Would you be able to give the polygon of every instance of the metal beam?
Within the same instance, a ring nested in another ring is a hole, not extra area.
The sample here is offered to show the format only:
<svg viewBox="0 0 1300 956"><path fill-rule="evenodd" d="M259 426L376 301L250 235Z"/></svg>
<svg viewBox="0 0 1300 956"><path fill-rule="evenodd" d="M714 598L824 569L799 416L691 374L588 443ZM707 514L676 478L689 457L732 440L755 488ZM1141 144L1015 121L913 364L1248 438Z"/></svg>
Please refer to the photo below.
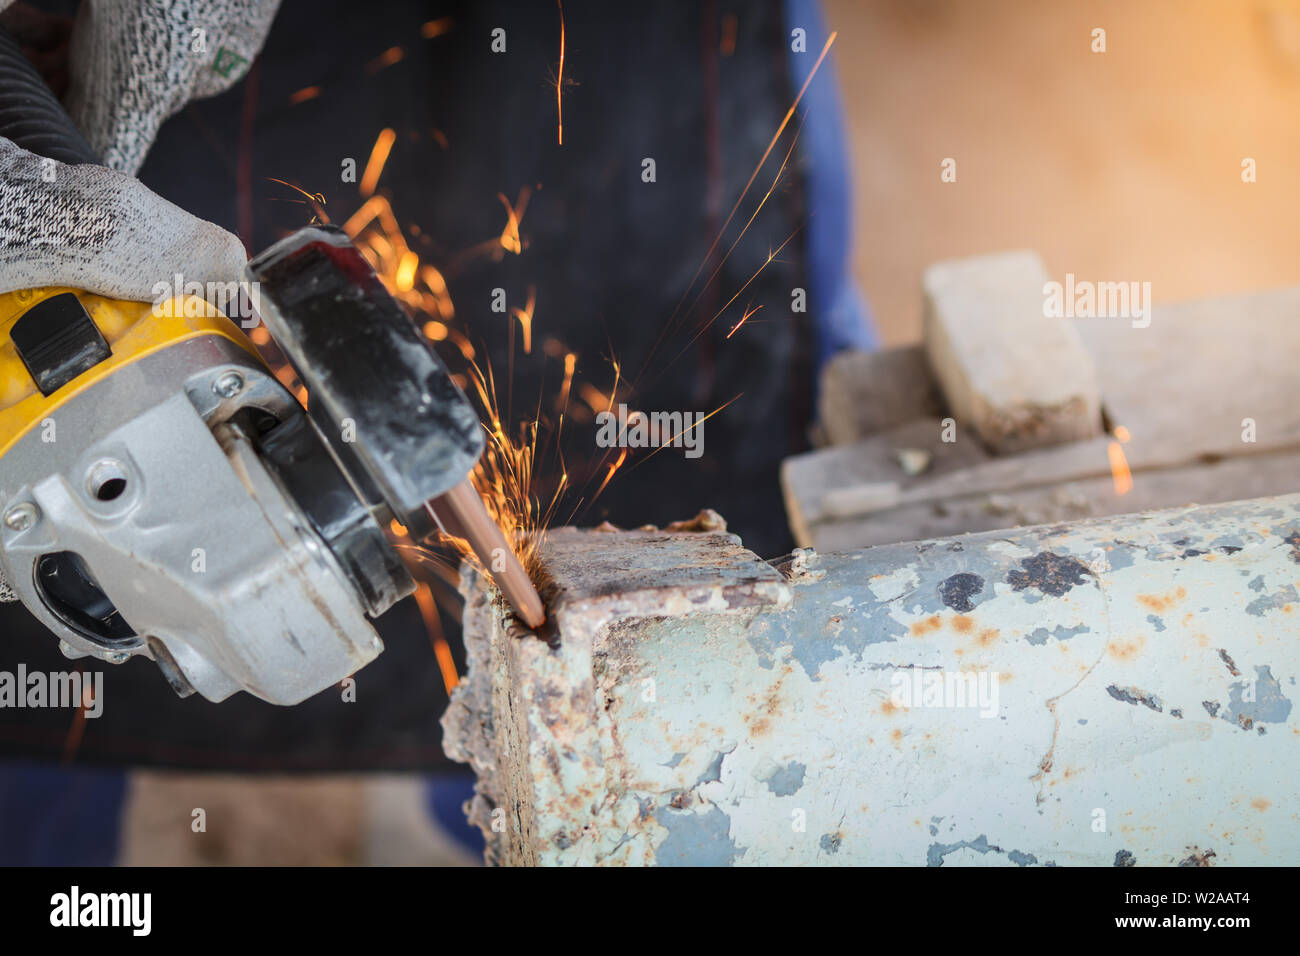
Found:
<svg viewBox="0 0 1300 956"><path fill-rule="evenodd" d="M1300 760L1300 728L1292 712L1300 661L1300 495L878 547L834 556L800 552L774 567L722 532L553 531L544 549L545 597L555 628L546 641L512 624L497 594L473 573L465 578L465 631L471 666L443 721L448 754L473 765L480 779L470 815L488 834L488 861L512 864L617 864L1176 865L1288 863L1300 856L1300 804L1293 769Z"/></svg>

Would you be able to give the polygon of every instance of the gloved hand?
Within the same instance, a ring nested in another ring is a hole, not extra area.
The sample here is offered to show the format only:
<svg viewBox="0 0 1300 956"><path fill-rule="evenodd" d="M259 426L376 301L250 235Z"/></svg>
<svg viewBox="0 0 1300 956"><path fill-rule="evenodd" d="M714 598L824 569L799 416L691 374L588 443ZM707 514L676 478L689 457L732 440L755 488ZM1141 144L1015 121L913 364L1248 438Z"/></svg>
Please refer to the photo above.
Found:
<svg viewBox="0 0 1300 956"><path fill-rule="evenodd" d="M171 288L175 274L183 275L185 283L237 281L247 257L242 244L232 233L196 217L156 195L136 179L104 167L60 164L23 150L0 137L0 293L46 286L68 286L115 298L137 301L155 301L154 287L161 282Z"/></svg>
<svg viewBox="0 0 1300 956"><path fill-rule="evenodd" d="M0 293L27 288L65 285L120 299L153 302L160 283L170 288L177 273L185 283L223 283L239 279L247 256L239 239L217 226L199 219L153 193L130 175L137 171L162 122L194 98L220 93L241 78L262 44L280 0L82 0L69 47L67 108L78 128L106 166L66 165L33 154L0 137ZM0 602L17 599L0 574ZM14 0L0 0L1 14Z"/></svg>
<svg viewBox="0 0 1300 956"><path fill-rule="evenodd" d="M163 121L183 108L189 100L219 94L242 78L261 46L281 0L82 0L73 29L69 54L70 86L65 100L70 116L104 163L114 169L133 174L138 170Z"/></svg>

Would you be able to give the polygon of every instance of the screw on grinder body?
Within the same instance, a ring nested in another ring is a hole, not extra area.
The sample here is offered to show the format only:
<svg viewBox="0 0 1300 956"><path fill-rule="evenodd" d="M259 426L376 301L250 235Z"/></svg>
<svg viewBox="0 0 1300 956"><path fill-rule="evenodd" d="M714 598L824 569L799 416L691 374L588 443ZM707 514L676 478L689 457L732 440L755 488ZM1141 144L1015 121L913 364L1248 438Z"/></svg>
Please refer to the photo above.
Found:
<svg viewBox="0 0 1300 956"><path fill-rule="evenodd" d="M360 497L375 509L386 507L417 541L427 538L438 529L467 540L521 619L532 628L545 622L544 608L531 581L468 478L485 445L478 415L436 354L345 233L333 226L309 226L278 242L247 264L261 318L308 391L308 414Z"/></svg>

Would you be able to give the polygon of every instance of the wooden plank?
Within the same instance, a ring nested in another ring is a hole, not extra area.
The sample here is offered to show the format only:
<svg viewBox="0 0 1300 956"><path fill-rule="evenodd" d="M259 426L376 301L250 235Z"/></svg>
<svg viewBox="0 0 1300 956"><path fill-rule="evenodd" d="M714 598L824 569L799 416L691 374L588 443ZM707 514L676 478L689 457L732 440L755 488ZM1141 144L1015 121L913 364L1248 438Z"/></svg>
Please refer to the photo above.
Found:
<svg viewBox="0 0 1300 956"><path fill-rule="evenodd" d="M1278 453L1227 459L1214 464L1200 464L1136 475L1131 492L1118 496L1110 476L1017 489L1006 493L984 492L905 505L862 518L813 524L803 545L822 551L841 551L888 543L1023 526L1197 504L1208 504L1295 492L1300 474L1300 451Z"/></svg>
<svg viewBox="0 0 1300 956"><path fill-rule="evenodd" d="M991 457L973 437L951 443L942 441L943 426L939 419L925 419L894 428L854 445L828 448L785 459L782 465L781 478L787 513L795 540L803 546L812 540L812 527L832 517L855 513L852 508L846 509L844 492L860 492L859 507L863 513L889 507L912 489L951 474L963 473ZM923 475L907 476L896 455L902 449L916 449L930 454L932 463Z"/></svg>

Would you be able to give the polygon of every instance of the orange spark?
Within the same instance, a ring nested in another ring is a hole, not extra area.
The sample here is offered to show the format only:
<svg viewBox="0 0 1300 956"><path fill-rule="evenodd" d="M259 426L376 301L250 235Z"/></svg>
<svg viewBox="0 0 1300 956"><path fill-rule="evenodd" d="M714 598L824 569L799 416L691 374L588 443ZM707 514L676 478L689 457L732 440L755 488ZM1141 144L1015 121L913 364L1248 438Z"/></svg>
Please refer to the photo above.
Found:
<svg viewBox="0 0 1300 956"><path fill-rule="evenodd" d="M598 413L609 410L612 403L603 393L590 383L581 383L578 389L581 399L589 405L594 413Z"/></svg>
<svg viewBox="0 0 1300 956"><path fill-rule="evenodd" d="M450 648L444 636L434 597L428 583L420 582L414 595L427 631L430 636L437 661L447 693L450 694L460 681L458 675Z"/></svg>
<svg viewBox="0 0 1300 956"><path fill-rule="evenodd" d="M656 455L667 447L671 447L677 438L698 427L708 420L724 410L742 397L744 393L740 393L732 399L717 408L690 426L681 430L666 442L661 442L657 448L638 463L643 463Z"/></svg>
<svg viewBox="0 0 1300 956"><path fill-rule="evenodd" d="M429 21L423 24L421 28L421 36L426 39L431 39L442 35L450 31L455 23L453 17L443 17L438 19Z"/></svg>
<svg viewBox="0 0 1300 956"><path fill-rule="evenodd" d="M1113 430L1113 435L1119 442L1124 443L1128 442L1131 436L1129 431L1125 426L1117 425Z"/></svg>
<svg viewBox="0 0 1300 956"><path fill-rule="evenodd" d="M758 277L767 267L794 238L800 230L796 229L774 252L770 250L766 259L744 284L708 321L701 323L695 334L678 353L674 361L687 351L694 343L736 300Z"/></svg>
<svg viewBox="0 0 1300 956"><path fill-rule="evenodd" d="M413 252L408 250L402 255L394 276L394 283L399 291L407 292L413 288L417 268L419 264L418 256Z"/></svg>
<svg viewBox="0 0 1300 956"><path fill-rule="evenodd" d="M504 194L498 193L498 199L506 209L507 215L507 221L499 239L500 244L506 251L518 254L522 252L522 247L519 230L523 215L530 197L530 191L526 187L521 190L515 206L512 206Z"/></svg>
<svg viewBox="0 0 1300 956"><path fill-rule="evenodd" d="M600 496L600 495L612 479L614 475L622 465L628 456L628 449L623 447L617 460L609 466L608 471L602 483L593 497L593 501Z"/></svg>
<svg viewBox="0 0 1300 956"><path fill-rule="evenodd" d="M749 318L764 306L759 304L759 306L747 309L740 320L736 324L728 333L726 337L729 340L735 333Z"/></svg>
<svg viewBox="0 0 1300 956"><path fill-rule="evenodd" d="M383 168L386 162L396 137L394 130L385 127L380 133L374 145L363 174L359 189L362 197L368 197L373 193Z"/></svg>
<svg viewBox="0 0 1300 956"><path fill-rule="evenodd" d="M386 50L368 64L368 71L374 73L387 67L393 65L402 60L404 53L403 49L399 46L393 46Z"/></svg>
<svg viewBox="0 0 1300 956"><path fill-rule="evenodd" d="M1115 495L1125 495L1133 488L1132 476L1125 455L1119 442L1113 441L1108 444L1108 455L1113 478Z"/></svg>
<svg viewBox="0 0 1300 956"><path fill-rule="evenodd" d="M449 338L457 347L466 361L474 361L476 356L476 352L473 346L464 334L453 328L449 328Z"/></svg>
<svg viewBox="0 0 1300 956"><path fill-rule="evenodd" d="M431 320L423 325L423 333L430 341L444 341L448 336L448 329L446 325L441 322Z"/></svg>
<svg viewBox="0 0 1300 956"><path fill-rule="evenodd" d="M297 91L290 95L289 101L292 106L315 98L319 96L322 89L318 86L308 86Z"/></svg>
<svg viewBox="0 0 1300 956"><path fill-rule="evenodd" d="M323 208L327 200L322 193L311 193L292 183L272 177L268 177L269 181L289 187L304 197L304 204L312 208L315 218L326 224L330 221Z"/></svg>
<svg viewBox="0 0 1300 956"><path fill-rule="evenodd" d="M570 352L564 356L564 375L558 403L558 408L562 414L568 407L571 388L576 365L576 353Z"/></svg>
<svg viewBox="0 0 1300 956"><path fill-rule="evenodd" d="M432 266L426 265L421 268L420 275L421 279L428 288L438 315L444 319L454 319L455 311L445 280L440 271Z"/></svg>
<svg viewBox="0 0 1300 956"><path fill-rule="evenodd" d="M531 354L532 340L532 324L535 305L535 287L530 286L528 292L528 298L524 308L515 307L511 310L514 317L518 319L523 335L523 345L525 354Z"/></svg>
<svg viewBox="0 0 1300 956"><path fill-rule="evenodd" d="M560 16L560 44L559 63L556 84L557 117L558 129L558 145L563 146L562 86L563 82L563 72L565 57L565 25L562 4L562 0L557 0Z"/></svg>
<svg viewBox="0 0 1300 956"><path fill-rule="evenodd" d="M621 375L621 364L617 361L612 361L612 365L614 370L614 381L611 388L607 408L613 407L618 391L619 383Z"/></svg>
<svg viewBox="0 0 1300 956"><path fill-rule="evenodd" d="M647 357L645 369L669 330L673 328L677 316L704 269L709 262L757 177L795 113L808 88L818 72L837 36L837 32L832 32L804 82L761 157L709 248L700 263Z"/></svg>

